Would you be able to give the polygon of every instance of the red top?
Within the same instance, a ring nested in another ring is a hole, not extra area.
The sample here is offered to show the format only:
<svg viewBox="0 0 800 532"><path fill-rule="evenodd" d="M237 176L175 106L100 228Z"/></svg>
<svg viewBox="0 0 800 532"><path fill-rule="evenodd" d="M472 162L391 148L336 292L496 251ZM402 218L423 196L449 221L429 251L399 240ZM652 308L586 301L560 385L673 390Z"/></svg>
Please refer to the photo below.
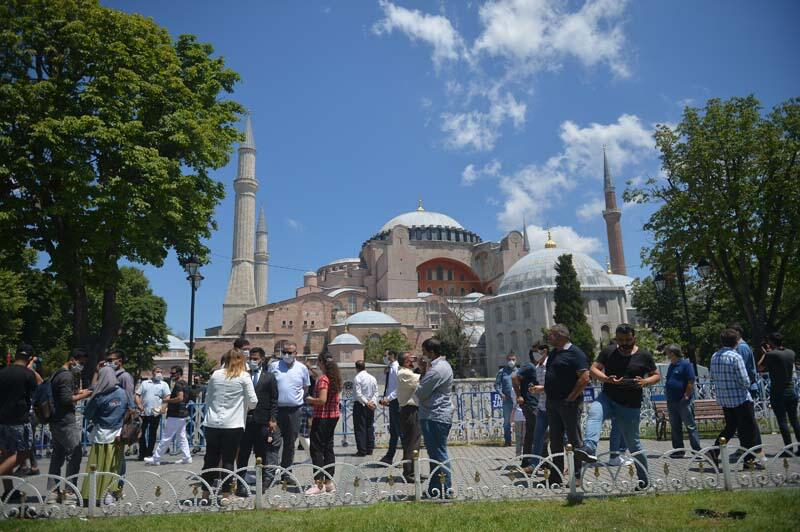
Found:
<svg viewBox="0 0 800 532"><path fill-rule="evenodd" d="M327 419L339 418L340 416L339 393L332 393L328 392L327 400L324 405L314 405L312 414L314 418ZM316 380L314 397L319 397L321 390L328 389L330 382L327 375L323 375Z"/></svg>

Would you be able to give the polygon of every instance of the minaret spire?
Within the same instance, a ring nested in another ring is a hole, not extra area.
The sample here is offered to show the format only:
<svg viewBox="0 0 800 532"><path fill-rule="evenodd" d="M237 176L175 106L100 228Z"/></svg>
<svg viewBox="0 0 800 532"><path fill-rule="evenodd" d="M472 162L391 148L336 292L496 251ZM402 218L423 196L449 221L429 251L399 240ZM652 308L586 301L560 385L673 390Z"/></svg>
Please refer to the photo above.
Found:
<svg viewBox="0 0 800 532"><path fill-rule="evenodd" d="M235 194L234 229L231 270L227 291L223 306L223 314L222 333L225 334L231 331L242 319L246 310L255 307L256 303L254 270L255 216L255 196L259 185L255 175L255 160L256 152L251 117L247 114L245 126L245 139L238 149L238 164L237 175L233 183Z"/></svg>
<svg viewBox="0 0 800 532"><path fill-rule="evenodd" d="M268 247L268 231L263 205L260 209L258 223L256 230L256 244L254 260L255 293L257 306L262 306L267 304L268 290L268 262L269 258Z"/></svg>
<svg viewBox="0 0 800 532"><path fill-rule="evenodd" d="M615 189L613 185L612 177L605 146L603 146L604 174L604 185L605 209L603 212L603 216L606 222L610 261L611 265L610 269L613 274L626 275L626 271L620 221L621 217L621 212L617 205Z"/></svg>
<svg viewBox="0 0 800 532"><path fill-rule="evenodd" d="M530 252L530 245L527 232L527 225L525 216L523 214L523 251L528 252Z"/></svg>

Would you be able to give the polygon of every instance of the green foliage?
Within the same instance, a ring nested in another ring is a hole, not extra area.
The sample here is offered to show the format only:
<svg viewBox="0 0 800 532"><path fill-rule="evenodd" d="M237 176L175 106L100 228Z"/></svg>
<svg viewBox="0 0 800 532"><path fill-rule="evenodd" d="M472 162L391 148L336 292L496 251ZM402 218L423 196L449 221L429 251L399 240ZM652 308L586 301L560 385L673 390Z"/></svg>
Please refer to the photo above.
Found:
<svg viewBox="0 0 800 532"><path fill-rule="evenodd" d="M205 348L198 348L193 351L193 358L194 362L193 367L193 375L200 375L204 381L207 381L214 369L215 365L209 358Z"/></svg>
<svg viewBox="0 0 800 532"><path fill-rule="evenodd" d="M20 316L20 311L24 307L26 293L21 274L5 269L0 269L0 284L3 288L0 292L0 350L4 356L8 350L13 350L17 342L22 325L22 320Z"/></svg>
<svg viewBox="0 0 800 532"><path fill-rule="evenodd" d="M554 292L555 311L554 318L555 323L566 325L571 332L571 341L585 352L589 358L593 359L597 344L588 325L584 311L584 301L581 295L580 283L573 265L571 254L560 255L555 267L556 273L556 286Z"/></svg>
<svg viewBox="0 0 800 532"><path fill-rule="evenodd" d="M744 98L710 99L703 109L687 107L678 126L658 125L655 135L656 145L660 152L665 179L651 178L644 187L625 191L625 199L657 204L658 208L643 227L651 233L654 244L643 250L643 259L657 270L676 272L676 257L682 257L682 267L694 265L705 259L713 266L710 285L724 288L733 303L731 314L740 315L755 344L771 330L791 327L800 315L800 208L800 99L791 98L764 115L759 101L752 95Z"/></svg>
<svg viewBox="0 0 800 532"><path fill-rule="evenodd" d="M365 362L382 363L384 354L386 350L393 350L399 352L404 352L410 350L411 346L407 338L397 329L390 329L378 338L368 337L364 343Z"/></svg>
<svg viewBox="0 0 800 532"><path fill-rule="evenodd" d="M457 377L469 377L469 369L475 369L482 372L483 368L474 368L475 362L473 358L470 346L470 337L465 331L465 323L460 312L457 310L446 315L434 336L437 339L441 342L443 352L452 366Z"/></svg>
<svg viewBox="0 0 800 532"><path fill-rule="evenodd" d="M209 170L226 165L234 141L241 137L233 125L243 107L220 96L231 91L239 76L225 66L223 59L212 57L212 47L184 34L175 41L150 18L102 7L97 1L57 0L45 2L11 0L0 5L0 77L0 241L11 250L29 246L48 255L48 269L65 289L71 305L72 343L87 345L94 356L113 342L120 327L116 296L123 275L117 265L122 258L134 263L161 265L171 249L181 258L193 252L206 256L202 241L212 235L214 208L223 196L224 187L209 176ZM89 289L103 293L99 326L90 326Z"/></svg>

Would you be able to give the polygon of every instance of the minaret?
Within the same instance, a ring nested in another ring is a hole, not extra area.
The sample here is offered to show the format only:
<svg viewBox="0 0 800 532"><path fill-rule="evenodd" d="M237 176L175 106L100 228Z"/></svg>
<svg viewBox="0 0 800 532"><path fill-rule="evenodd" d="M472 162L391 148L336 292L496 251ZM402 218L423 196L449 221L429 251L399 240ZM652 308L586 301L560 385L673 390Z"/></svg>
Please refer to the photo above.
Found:
<svg viewBox="0 0 800 532"><path fill-rule="evenodd" d="M524 215L523 217L523 250L526 254L530 252L530 246L528 238L527 229L527 225L526 220Z"/></svg>
<svg viewBox="0 0 800 532"><path fill-rule="evenodd" d="M604 183L605 209L603 212L603 216L606 222L609 251L611 266L611 272L615 274L626 275L626 269L623 248L620 219L621 219L621 211L617 207L615 189L613 185L611 172L607 158L605 147L603 147L604 167Z"/></svg>
<svg viewBox="0 0 800 532"><path fill-rule="evenodd" d="M268 249L268 230L264 213L263 206L260 210L258 224L256 230L256 246L254 258L255 267L254 271L255 277L255 286L256 302L257 306L262 306L267 304L268 288L268 262L269 258Z"/></svg>
<svg viewBox="0 0 800 532"><path fill-rule="evenodd" d="M233 247L231 271L226 295L223 306L222 334L228 333L243 316L245 311L256 306L254 271L255 211L255 196L258 186L258 182L255 177L255 160L256 152L251 119L248 114L245 127L245 140L238 148L238 167L237 176L234 182L235 200Z"/></svg>

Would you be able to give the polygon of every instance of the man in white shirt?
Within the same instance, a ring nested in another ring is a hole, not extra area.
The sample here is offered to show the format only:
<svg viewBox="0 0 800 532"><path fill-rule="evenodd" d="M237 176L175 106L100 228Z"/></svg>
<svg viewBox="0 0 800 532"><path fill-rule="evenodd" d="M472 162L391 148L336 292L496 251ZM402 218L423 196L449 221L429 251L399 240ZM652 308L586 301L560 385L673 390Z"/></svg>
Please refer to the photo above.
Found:
<svg viewBox="0 0 800 532"><path fill-rule="evenodd" d="M304 399L310 385L310 378L308 370L304 364L295 361L297 347L295 343L286 343L282 349L282 358L277 364L269 365L269 371L275 375L278 386L278 401L277 424L282 440L281 460L280 464L282 468L288 468L294 463L295 441L299 432L301 408L304 404ZM291 481L291 477L285 476L286 481Z"/></svg>
<svg viewBox="0 0 800 532"><path fill-rule="evenodd" d="M384 391L384 396L380 403L384 407L389 406L389 433L390 435L387 452L379 461L389 465L393 464L394 457L397 447L398 439L402 437L400 426L400 409L397 397L397 374L399 370L399 365L397 361L397 354L395 351L387 350L382 361L387 365L386 374L386 379Z"/></svg>
<svg viewBox="0 0 800 532"><path fill-rule="evenodd" d="M366 371L364 360L360 360L355 363L357 373L354 379L355 400L353 407L353 420L357 451L356 456L362 457L373 454L375 444L374 431L374 412L377 406L378 398L378 387L376 378Z"/></svg>
<svg viewBox="0 0 800 532"><path fill-rule="evenodd" d="M162 411L162 400L170 395L169 385L163 380L163 372L161 368L155 367L152 371L152 377L141 382L135 393L135 403L141 415L142 423L139 444L138 460L142 461L146 458L152 456L157 438L157 432L160 424Z"/></svg>

